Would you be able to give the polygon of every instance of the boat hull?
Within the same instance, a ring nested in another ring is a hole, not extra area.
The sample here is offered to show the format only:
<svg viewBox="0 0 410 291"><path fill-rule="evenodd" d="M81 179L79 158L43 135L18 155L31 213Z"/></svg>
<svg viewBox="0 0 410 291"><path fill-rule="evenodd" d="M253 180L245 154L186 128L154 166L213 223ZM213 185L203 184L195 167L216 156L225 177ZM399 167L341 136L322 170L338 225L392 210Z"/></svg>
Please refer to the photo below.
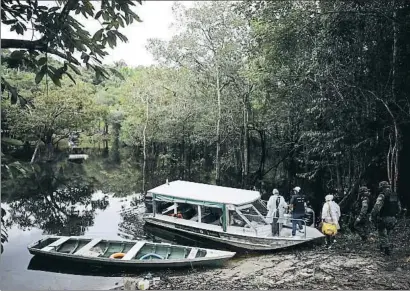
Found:
<svg viewBox="0 0 410 291"><path fill-rule="evenodd" d="M189 259L177 259L155 260L128 260L114 259L102 257L93 257L55 252L46 251L35 247L38 242L28 246L29 253L36 256L43 256L41 257L84 263L92 265L117 266L132 268L168 268L200 266L220 266L236 254L233 252L224 252L217 256L205 257L201 257ZM206 250L214 253L217 250L203 249L201 250ZM182 248L186 246L178 246ZM132 240L127 242L133 242Z"/></svg>
<svg viewBox="0 0 410 291"><path fill-rule="evenodd" d="M261 251L266 251L282 249L302 244L321 238L324 235L319 235L316 237L309 238L299 237L294 238L290 237L260 237L240 235L221 231L212 231L191 226L180 224L176 222L165 221L151 216L147 216L143 218L147 224L188 235L201 239L207 239L226 246L236 250Z"/></svg>
<svg viewBox="0 0 410 291"><path fill-rule="evenodd" d="M68 256L63 254L53 255L49 253L45 253L40 251L33 251L29 250L30 254L38 256L42 256L55 259L73 261L71 262L86 263L92 265L98 264L99 265L112 266L116 266L136 268L171 268L181 267L179 268L194 266L220 266L224 264L231 257L223 258L208 260L184 261L174 261L170 260L166 262L129 262L117 260L100 259L96 258L91 260L87 258L82 257L78 257Z"/></svg>

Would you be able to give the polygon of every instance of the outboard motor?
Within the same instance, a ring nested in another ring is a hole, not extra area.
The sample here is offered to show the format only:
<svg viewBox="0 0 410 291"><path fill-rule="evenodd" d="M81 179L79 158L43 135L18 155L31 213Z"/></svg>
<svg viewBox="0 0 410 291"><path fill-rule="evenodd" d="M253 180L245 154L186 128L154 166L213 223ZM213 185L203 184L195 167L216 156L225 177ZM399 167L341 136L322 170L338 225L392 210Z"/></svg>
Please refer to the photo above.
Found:
<svg viewBox="0 0 410 291"><path fill-rule="evenodd" d="M312 208L308 207L305 207L305 214L306 226L313 227L315 227L315 214Z"/></svg>

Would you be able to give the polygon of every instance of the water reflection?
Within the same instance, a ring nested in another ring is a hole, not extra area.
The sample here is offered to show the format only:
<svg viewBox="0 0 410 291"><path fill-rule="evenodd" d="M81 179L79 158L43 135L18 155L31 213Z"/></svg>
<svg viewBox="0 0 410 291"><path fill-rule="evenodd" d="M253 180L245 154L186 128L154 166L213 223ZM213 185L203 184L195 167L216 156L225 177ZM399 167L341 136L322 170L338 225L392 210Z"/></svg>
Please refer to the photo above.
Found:
<svg viewBox="0 0 410 291"><path fill-rule="evenodd" d="M106 196L97 195L91 196L95 192L94 187L93 180L86 176L81 165L62 162L57 163L46 163L33 167L32 173L9 182L14 184L14 188L2 189L9 201L5 205L9 213L8 217L5 221L4 225L9 228L16 224L22 231L38 228L43 230L44 234L67 235L83 235L89 226L92 226L96 209L106 209L109 203Z"/></svg>
<svg viewBox="0 0 410 291"><path fill-rule="evenodd" d="M8 237L7 230L5 228L5 222L4 218L6 215L7 214L4 208L2 206L1 209L1 233L0 238L1 236L1 253L3 253L4 249L3 244L7 242L8 241Z"/></svg>
<svg viewBox="0 0 410 291"><path fill-rule="evenodd" d="M132 240L145 239L146 235L143 229L143 225L144 223L143 219L143 215L145 211L144 205L142 203L137 206L133 206L128 209L125 209L120 213L121 221L118 226L118 234L121 238L126 239Z"/></svg>
<svg viewBox="0 0 410 291"><path fill-rule="evenodd" d="M31 260L27 268L29 270L37 271L41 271L64 274L77 275L87 276L110 277L117 277L137 275L145 271L145 270L134 269L122 267L122 268L106 266L103 266L95 264L85 264L81 262L72 262L68 261L42 257L38 256L34 256Z"/></svg>
<svg viewBox="0 0 410 291"><path fill-rule="evenodd" d="M88 266L63 262L59 263L30 255L26 248L28 244L40 239L44 234L65 235L83 235L89 237L103 237L107 239L143 239L160 242L178 243L186 245L198 245L196 241L186 238L162 237L166 232L159 230L155 236L155 230L144 228L143 214L145 210L141 195L135 193L141 189L141 163L136 154L128 149L119 148L115 151L97 152L86 152L90 158L80 164L67 162L65 158L55 162L34 165L32 170L12 180L2 181L2 205L7 211L4 224L8 227L9 241L5 246L0 263L0 289L61 289L97 289L110 284L124 274L123 270ZM174 167L161 167L154 159L148 166L147 188L153 188L164 182L167 178L171 180L181 178ZM71 277L70 274L83 276Z"/></svg>
<svg viewBox="0 0 410 291"><path fill-rule="evenodd" d="M102 269L97 266L87 266L79 264L73 264L63 261L55 262L39 257L35 258L27 251L27 245L44 237L44 230L40 228L45 224L36 223L31 229L27 228L22 228L18 223L14 223L9 229L9 241L5 246L5 250L0 261L0 289L23 290L42 290L65 289L76 290L102 289L105 287L113 288L115 282L121 281L123 271L112 269ZM90 202L86 208L87 202L83 203L81 208L78 204L74 209L74 215L83 217L86 212L94 211L89 208L95 209L92 227L91 225L81 230L85 237L95 238L120 239L117 233L122 220L120 213L125 209L129 209L132 200L127 198L118 198L111 194L105 195L101 191L97 191L85 200ZM7 208L9 218L11 208L8 203ZM86 225L82 221L79 226ZM60 233L57 229L54 233ZM71 210L69 207L69 214ZM78 275L74 277L71 275Z"/></svg>

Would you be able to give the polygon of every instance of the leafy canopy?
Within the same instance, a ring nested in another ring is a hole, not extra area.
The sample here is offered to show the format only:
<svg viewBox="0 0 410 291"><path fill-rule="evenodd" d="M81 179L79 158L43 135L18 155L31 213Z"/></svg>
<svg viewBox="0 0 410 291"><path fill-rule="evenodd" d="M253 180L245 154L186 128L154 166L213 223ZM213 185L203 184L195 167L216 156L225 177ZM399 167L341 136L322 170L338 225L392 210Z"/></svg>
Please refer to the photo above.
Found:
<svg viewBox="0 0 410 291"><path fill-rule="evenodd" d="M131 8L142 1L121 0L103 1L75 0L56 0L57 6L48 7L41 5L41 1L31 0L23 2L12 0L4 0L1 4L1 17L2 25L10 26L10 31L14 31L18 34L23 35L34 30L42 36L36 40L9 39L1 38L1 49L15 49L10 55L2 60L11 68L15 68L24 65L32 69L36 74L35 81L39 84L46 74L56 85L60 86L62 77L65 73L74 83L75 79L71 75L69 69L80 75L78 67L82 64L94 70L97 78L105 78L109 75L107 71L102 65L102 59L108 54L105 50L108 44L112 49L117 45L117 41L128 42L126 36L119 32L119 28L132 24L135 20L141 22L140 18ZM92 18L101 23L101 28L92 36L72 14L81 15L86 19ZM11 103L16 103L19 98L16 88L11 85L2 76L2 93L5 89L11 93ZM63 65L58 68L49 63L49 54L64 59ZM117 73L112 67L110 72Z"/></svg>

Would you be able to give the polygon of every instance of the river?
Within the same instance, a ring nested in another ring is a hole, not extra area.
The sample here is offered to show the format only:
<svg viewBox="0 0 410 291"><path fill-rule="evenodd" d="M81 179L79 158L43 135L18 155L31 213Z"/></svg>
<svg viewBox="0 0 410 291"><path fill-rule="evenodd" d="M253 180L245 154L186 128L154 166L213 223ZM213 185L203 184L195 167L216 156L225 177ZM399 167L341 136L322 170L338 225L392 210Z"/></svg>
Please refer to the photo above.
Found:
<svg viewBox="0 0 410 291"><path fill-rule="evenodd" d="M159 241L143 228L142 215L145 211L145 205L140 200L140 195L135 193L140 187L141 176L139 164L132 160L127 153L122 155L102 153L90 155L90 159L81 164L72 163L63 158L51 163L46 163L36 166L34 174L11 181L2 184L2 206L7 212L4 226L7 230L9 240L4 245L4 251L0 258L0 290L83 290L87 289L102 290L113 287L122 281L123 276L133 274L124 274L114 270L109 271L91 267L46 260L32 256L27 249L28 245L46 235L77 235L91 237L101 237L113 239L143 239ZM165 178L160 181L156 175L148 179L147 188L164 182Z"/></svg>
<svg viewBox="0 0 410 291"><path fill-rule="evenodd" d="M70 269L67 265L59 265L59 261L51 261L52 266L48 265L46 260L34 258L27 250L27 245L41 238L44 232L41 228L36 227L25 229L18 225L13 225L8 230L9 239L5 246L5 250L1 257L0 264L0 290L48 290L52 289L65 290L105 289L113 287L116 283L121 281L121 277L116 274L99 274L98 270L83 270L87 275L82 274L81 270L76 270L76 266ZM105 198L108 205L104 210L97 209L94 218L93 225L86 228L83 235L89 237L102 237L111 239L122 238L126 237L126 233L121 232L121 226L124 222L124 215L121 214L121 210L129 208L130 199L109 196ZM10 206L6 204L1 204L6 210L10 211ZM101 192L96 192L92 197L100 196ZM74 273L80 274L68 274L65 272ZM143 227L140 225L135 225L135 227ZM81 223L78 227L84 227ZM59 234L57 230L54 234ZM132 232L129 236L133 237Z"/></svg>
<svg viewBox="0 0 410 291"><path fill-rule="evenodd" d="M159 242L170 242L187 245L212 248L216 246L209 242L200 241L151 227L145 227L141 216L145 211L145 206L141 199L140 193L142 189L151 189L169 180L183 179L194 181L209 182L209 171L200 164L190 167L189 171L181 171L180 163L168 162L155 157L148 161L145 180L142 176L142 163L138 153L129 148L109 149L84 151L90 157L82 163L68 162L66 153L62 153L53 161L36 164L31 172L13 179L2 181L1 188L1 205L7 212L4 225L8 234L8 242L4 243L4 251L0 258L0 290L53 290L58 289L83 290L88 289L101 290L114 287L116 283L121 284L124 276L131 276L136 274L122 273L118 270L111 270L47 260L30 255L27 249L28 245L46 235L78 236L132 239L144 239ZM142 180L146 183L143 188Z"/></svg>

